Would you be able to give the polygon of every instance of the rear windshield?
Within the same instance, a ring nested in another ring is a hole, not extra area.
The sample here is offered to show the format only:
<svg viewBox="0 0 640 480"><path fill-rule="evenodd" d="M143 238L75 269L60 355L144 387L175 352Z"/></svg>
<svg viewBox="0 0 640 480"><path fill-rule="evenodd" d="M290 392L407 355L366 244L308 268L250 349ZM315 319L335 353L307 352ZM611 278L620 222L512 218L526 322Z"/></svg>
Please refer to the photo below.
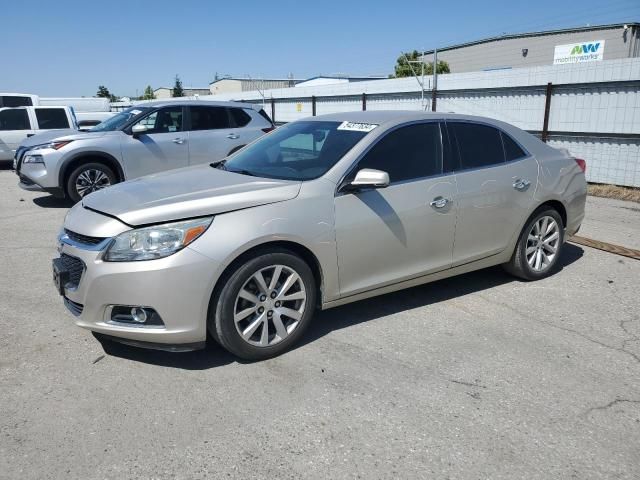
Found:
<svg viewBox="0 0 640 480"><path fill-rule="evenodd" d="M281 127L233 155L224 164L224 169L231 171L261 177L294 180L309 180L322 176L332 167L367 134L367 132L345 129L339 129L341 122L303 121L292 123Z"/></svg>

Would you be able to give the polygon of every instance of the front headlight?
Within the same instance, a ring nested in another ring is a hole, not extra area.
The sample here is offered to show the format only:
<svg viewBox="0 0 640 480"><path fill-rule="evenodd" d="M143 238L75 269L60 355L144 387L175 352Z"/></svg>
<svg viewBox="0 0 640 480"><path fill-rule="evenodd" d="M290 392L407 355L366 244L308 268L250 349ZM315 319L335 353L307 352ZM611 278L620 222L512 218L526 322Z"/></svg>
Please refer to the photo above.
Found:
<svg viewBox="0 0 640 480"><path fill-rule="evenodd" d="M42 155L36 154L26 154L23 160L23 164L27 164L29 163L33 164L38 163L44 163L44 160Z"/></svg>
<svg viewBox="0 0 640 480"><path fill-rule="evenodd" d="M108 248L104 256L104 261L117 262L151 260L170 256L188 245L204 233L211 223L214 217L208 217L193 220L171 223L131 230L117 236Z"/></svg>

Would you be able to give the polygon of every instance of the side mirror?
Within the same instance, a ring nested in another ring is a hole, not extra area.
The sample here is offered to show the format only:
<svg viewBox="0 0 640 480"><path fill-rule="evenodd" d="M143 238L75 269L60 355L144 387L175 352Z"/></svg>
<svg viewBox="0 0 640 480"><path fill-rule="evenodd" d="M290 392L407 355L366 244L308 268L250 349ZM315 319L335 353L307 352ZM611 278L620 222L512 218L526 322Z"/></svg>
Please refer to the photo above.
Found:
<svg viewBox="0 0 640 480"><path fill-rule="evenodd" d="M137 124L132 127L131 131L134 138L137 138L142 134L146 133L148 130L147 126L142 124Z"/></svg>
<svg viewBox="0 0 640 480"><path fill-rule="evenodd" d="M368 188L384 188L388 186L390 182L390 179L388 173L383 171L372 169L360 169L357 173L353 181L352 181L344 187L346 191L356 191Z"/></svg>

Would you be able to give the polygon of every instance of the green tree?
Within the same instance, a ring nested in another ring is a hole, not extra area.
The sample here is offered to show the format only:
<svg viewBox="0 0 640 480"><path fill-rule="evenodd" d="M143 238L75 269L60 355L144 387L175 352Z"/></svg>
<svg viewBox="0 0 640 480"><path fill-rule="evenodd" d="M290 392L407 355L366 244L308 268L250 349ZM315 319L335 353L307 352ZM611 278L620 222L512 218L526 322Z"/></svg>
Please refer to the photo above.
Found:
<svg viewBox="0 0 640 480"><path fill-rule="evenodd" d="M182 83L178 75L176 74L175 78L175 82L174 86L172 90L172 97L183 97L184 95L184 89L183 91Z"/></svg>
<svg viewBox="0 0 640 480"><path fill-rule="evenodd" d="M96 96L98 97L107 98L111 98L112 96L113 95L109 92L108 88L103 85L99 85L97 93Z"/></svg>
<svg viewBox="0 0 640 480"><path fill-rule="evenodd" d="M144 100L151 100L155 99L155 95L153 90L151 86L149 84L145 89L142 98Z"/></svg>
<svg viewBox="0 0 640 480"><path fill-rule="evenodd" d="M393 78L397 78L414 76L414 73L419 76L422 74L422 67L419 63L412 63L414 62L420 62L421 53L416 50L412 52L405 53L397 58L396 64L394 70L395 74L390 77ZM448 62L440 60L437 63L437 74L450 73ZM425 62L425 66L424 71L425 75L433 75L433 62Z"/></svg>

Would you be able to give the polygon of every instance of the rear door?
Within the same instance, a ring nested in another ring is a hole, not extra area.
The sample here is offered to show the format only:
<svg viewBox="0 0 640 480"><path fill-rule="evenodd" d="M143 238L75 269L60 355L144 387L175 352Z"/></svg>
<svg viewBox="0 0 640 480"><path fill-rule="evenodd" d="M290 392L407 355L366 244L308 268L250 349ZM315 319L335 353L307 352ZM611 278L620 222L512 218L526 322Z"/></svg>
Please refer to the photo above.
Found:
<svg viewBox="0 0 640 480"><path fill-rule="evenodd" d="M347 177L346 182L360 169L369 168L385 171L390 175L390 185L384 188L353 192L338 192L335 199L335 223L341 296L347 296L451 267L455 220L455 176L450 173L443 173L441 130L438 122L428 122L399 127L381 138L362 158Z"/></svg>
<svg viewBox="0 0 640 480"><path fill-rule="evenodd" d="M273 128L273 124L268 120L266 114L264 117L256 111L237 107L230 107L229 110L231 118L233 133L238 136L238 144L243 146L252 142Z"/></svg>
<svg viewBox="0 0 640 480"><path fill-rule="evenodd" d="M33 135L35 131L31 122L30 116L27 108L8 108L0 110L0 160L5 161L12 160L16 149L21 142L29 136Z"/></svg>
<svg viewBox="0 0 640 480"><path fill-rule="evenodd" d="M134 178L162 171L188 166L189 160L188 139L183 127L186 107L180 106L167 106L153 111L138 121L133 125L145 125L148 129L144 134L132 135L131 130L132 126L122 133L122 141L121 148L125 172L127 179Z"/></svg>
<svg viewBox="0 0 640 480"><path fill-rule="evenodd" d="M39 130L69 129L74 127L70 121L66 108L56 107L34 107L35 115Z"/></svg>
<svg viewBox="0 0 640 480"><path fill-rule="evenodd" d="M447 122L447 129L450 135L451 148L457 161L456 170L456 179L458 190L458 217L456 227L453 266L466 263L496 254L504 250L513 236L517 234L521 224L531 210L538 174L537 161L509 136L494 126L472 122Z"/></svg>
<svg viewBox="0 0 640 480"><path fill-rule="evenodd" d="M242 140L236 129L232 128L232 118L227 108L222 106L190 106L189 146L189 161L190 165L212 162L223 159L235 148L242 145Z"/></svg>

